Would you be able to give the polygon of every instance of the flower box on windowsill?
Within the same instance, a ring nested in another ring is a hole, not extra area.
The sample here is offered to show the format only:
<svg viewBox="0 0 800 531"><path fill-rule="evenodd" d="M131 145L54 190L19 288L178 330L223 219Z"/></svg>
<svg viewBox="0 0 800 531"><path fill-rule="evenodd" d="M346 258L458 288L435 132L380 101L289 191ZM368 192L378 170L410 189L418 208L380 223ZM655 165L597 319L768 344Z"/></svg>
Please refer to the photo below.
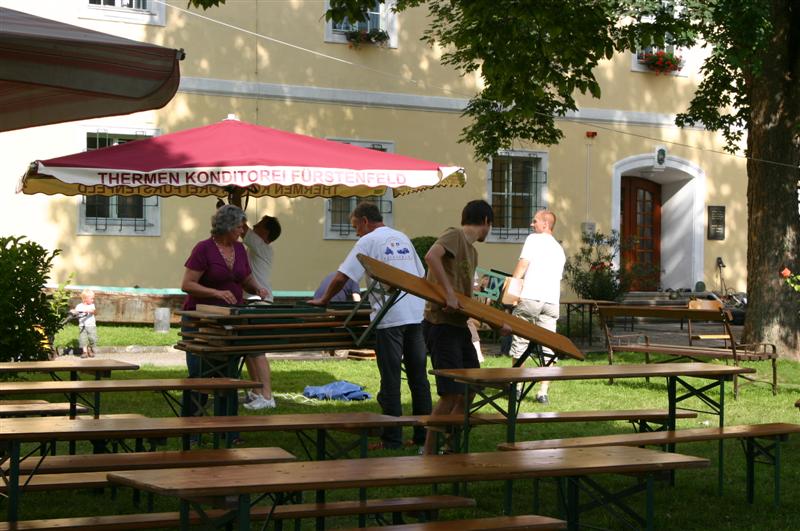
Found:
<svg viewBox="0 0 800 531"><path fill-rule="evenodd" d="M384 46L389 40L389 35L385 30L379 29L373 29L368 31L364 30L356 30L348 31L344 33L346 40L348 41L351 48L358 48L362 45L366 44L370 44L378 46Z"/></svg>
<svg viewBox="0 0 800 531"><path fill-rule="evenodd" d="M639 59L639 63L644 65L649 69L657 74L672 74L680 70L683 63L682 58L676 55L672 52L663 51L659 51L654 53L645 53L643 57Z"/></svg>

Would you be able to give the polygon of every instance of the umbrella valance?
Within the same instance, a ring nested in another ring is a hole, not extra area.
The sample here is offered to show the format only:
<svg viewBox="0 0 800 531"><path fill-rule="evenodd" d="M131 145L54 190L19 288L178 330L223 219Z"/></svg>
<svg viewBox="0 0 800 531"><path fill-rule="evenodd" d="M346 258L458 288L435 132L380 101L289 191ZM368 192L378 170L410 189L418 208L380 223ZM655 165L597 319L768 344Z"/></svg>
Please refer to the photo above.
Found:
<svg viewBox="0 0 800 531"><path fill-rule="evenodd" d="M179 61L183 55L182 51L118 37L66 24L5 8L0 9L0 131L4 131L88 118L124 114L163 107L175 95L180 81Z"/></svg>
<svg viewBox="0 0 800 531"><path fill-rule="evenodd" d="M327 197L382 195L388 187L398 195L432 187L464 185L464 168L451 166L288 132L229 119L219 123L100 149L33 163L21 182L17 190L27 194L181 196L228 196L232 186L246 189L251 196Z"/></svg>

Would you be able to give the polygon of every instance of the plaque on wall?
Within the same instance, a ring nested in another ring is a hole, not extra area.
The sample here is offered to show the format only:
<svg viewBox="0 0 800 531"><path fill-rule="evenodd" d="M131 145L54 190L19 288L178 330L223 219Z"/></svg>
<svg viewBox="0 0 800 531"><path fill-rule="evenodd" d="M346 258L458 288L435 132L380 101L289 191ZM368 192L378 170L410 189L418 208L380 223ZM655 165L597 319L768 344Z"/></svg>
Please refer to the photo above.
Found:
<svg viewBox="0 0 800 531"><path fill-rule="evenodd" d="M725 206L708 206L708 225L707 240L725 240Z"/></svg>

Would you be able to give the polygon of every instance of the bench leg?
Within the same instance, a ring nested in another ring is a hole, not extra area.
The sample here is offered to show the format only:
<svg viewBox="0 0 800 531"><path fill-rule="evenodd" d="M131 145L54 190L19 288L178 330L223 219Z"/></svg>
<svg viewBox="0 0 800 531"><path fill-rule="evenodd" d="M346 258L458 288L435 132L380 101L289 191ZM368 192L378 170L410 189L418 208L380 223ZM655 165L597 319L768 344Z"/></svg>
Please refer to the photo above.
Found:
<svg viewBox="0 0 800 531"><path fill-rule="evenodd" d="M567 521L567 529L570 531L578 531L579 527L579 516L580 512L579 505L579 491L578 484L579 478L575 477L566 478L566 491L567 501L566 505Z"/></svg>

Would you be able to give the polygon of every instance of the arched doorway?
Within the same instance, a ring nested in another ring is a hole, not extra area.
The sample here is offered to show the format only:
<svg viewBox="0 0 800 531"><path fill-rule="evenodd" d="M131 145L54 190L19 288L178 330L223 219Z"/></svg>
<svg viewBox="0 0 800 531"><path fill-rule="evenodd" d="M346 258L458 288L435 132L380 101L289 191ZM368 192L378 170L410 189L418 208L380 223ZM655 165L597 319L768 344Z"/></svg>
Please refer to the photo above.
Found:
<svg viewBox="0 0 800 531"><path fill-rule="evenodd" d="M653 258L658 262L657 284L660 289L672 289L693 288L696 282L703 279L704 237L704 208L706 191L705 174L701 168L686 160L667 155L663 170L656 171L653 166L653 155L649 153L623 159L614 164L612 178L611 227L623 236L638 228L623 227L623 176L628 183L626 190L629 215L636 216L637 208L644 214L647 208L651 209L651 217L655 215L654 202L648 207L645 193L641 195L641 202L637 207L630 194L634 193L636 201L640 199L638 190L649 187L651 194L655 189L660 192L660 205L658 209L659 234L651 234L653 251L658 250L658 255L648 254L651 250L646 247L638 250L643 260ZM639 226L643 229L655 222L652 218L649 222L643 220ZM647 288L654 288L656 283L655 279Z"/></svg>
<svg viewBox="0 0 800 531"><path fill-rule="evenodd" d="M640 273L630 288L635 291L654 291L658 289L661 280L660 276L661 220L661 185L654 181L630 175L623 175L621 181L620 215L621 219L620 236L623 243L622 261L621 266L630 271L636 271Z"/></svg>

